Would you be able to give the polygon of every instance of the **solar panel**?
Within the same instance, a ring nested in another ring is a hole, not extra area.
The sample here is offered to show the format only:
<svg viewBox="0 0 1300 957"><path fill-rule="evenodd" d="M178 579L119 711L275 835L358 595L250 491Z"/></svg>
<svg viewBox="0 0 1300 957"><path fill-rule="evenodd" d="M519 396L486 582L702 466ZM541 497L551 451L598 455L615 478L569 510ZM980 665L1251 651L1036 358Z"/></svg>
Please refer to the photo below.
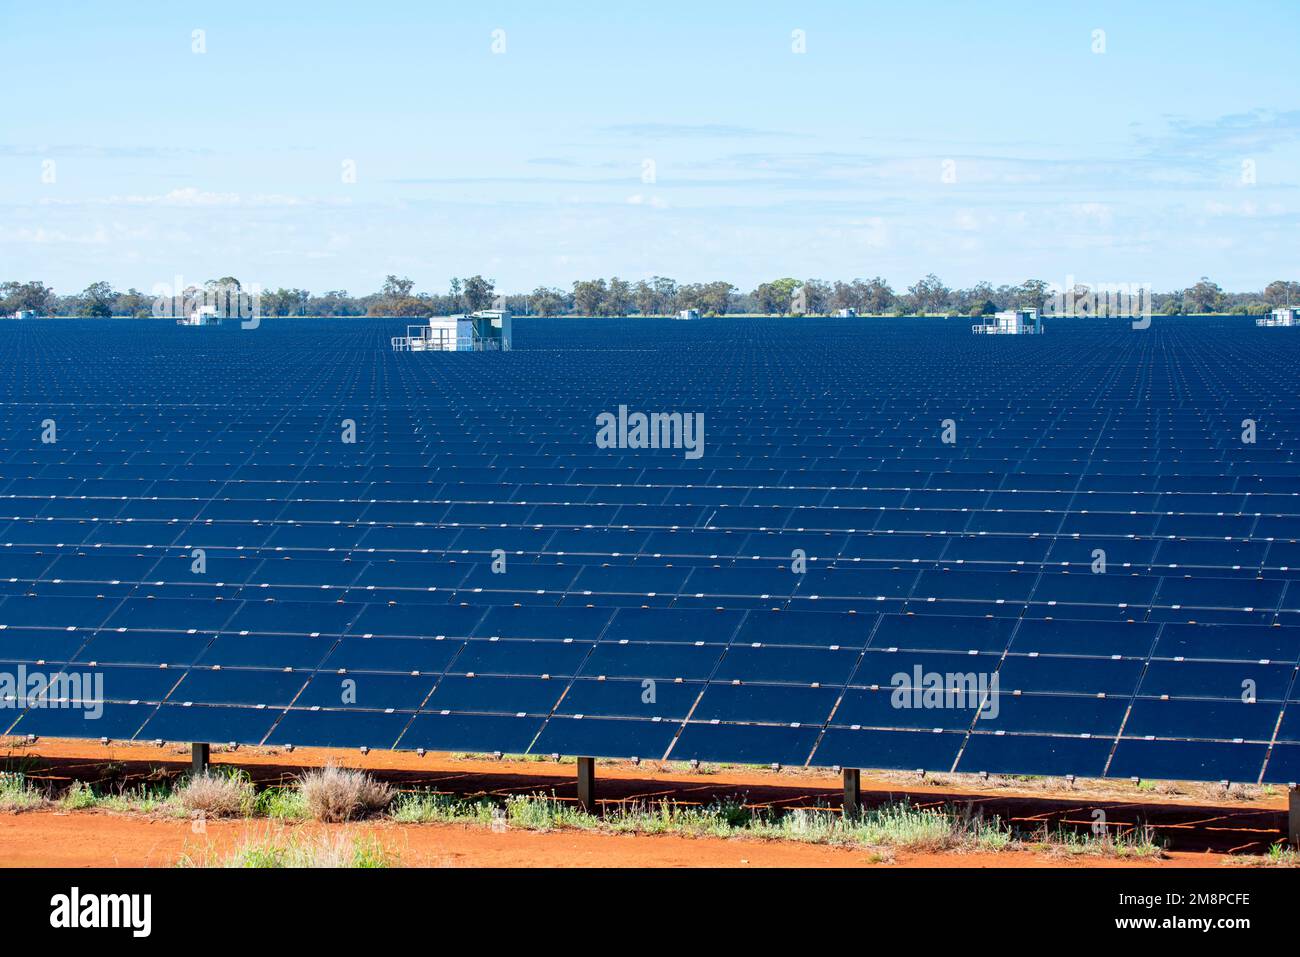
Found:
<svg viewBox="0 0 1300 957"><path fill-rule="evenodd" d="M1037 338L970 337L965 324L935 319L827 321L518 320L515 351L491 355L393 353L385 344L402 322L274 320L255 329L211 328L204 337L163 322L56 320L0 326L0 673L34 673L46 684L9 695L0 723L11 734L573 755L951 771L1288 782L1300 777L1300 506L1293 380L1300 342L1237 320L1177 317L1137 332L1124 323L1072 320ZM705 414L704 454L597 446L595 416L616 407ZM40 422L57 421L57 442L42 442ZM1259 423L1253 444L1241 441L1243 418ZM342 419L356 421L356 442L342 441Z"/></svg>

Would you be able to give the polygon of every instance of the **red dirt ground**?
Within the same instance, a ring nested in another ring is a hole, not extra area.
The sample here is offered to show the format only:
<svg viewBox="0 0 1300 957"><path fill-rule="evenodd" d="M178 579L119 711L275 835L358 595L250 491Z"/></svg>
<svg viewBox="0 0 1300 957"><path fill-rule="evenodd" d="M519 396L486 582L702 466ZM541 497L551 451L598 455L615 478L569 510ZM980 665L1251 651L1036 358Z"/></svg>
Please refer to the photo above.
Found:
<svg viewBox="0 0 1300 957"><path fill-rule="evenodd" d="M355 824L346 828L375 835L402 864L419 866L782 867L851 867L874 866L976 867L1219 866L1232 854L1260 854L1283 836L1285 796L1215 803L1161 796L1158 803L1136 802L1132 796L962 788L917 781L904 784L863 774L864 805L907 797L919 805L965 804L1023 826L1045 822L1087 828L1094 808L1103 807L1111 823L1144 823L1151 825L1171 849L1165 861L1126 862L1104 857L1066 857L1037 852L973 853L895 853L886 861L871 852L780 841L508 830L452 825ZM322 825L280 825L262 821L208 822L206 834L193 833L190 822L93 811L45 811L0 815L0 866L172 866L186 853L199 859L284 829L313 832ZM213 764L238 764L260 783L286 781L302 768L330 763L363 768L399 787L423 787L463 795L545 792L562 799L574 797L574 765L547 762L462 759L446 755L299 749L289 753L267 749L213 752ZM723 768L706 774L673 767L615 762L598 764L597 777L602 802L669 798L689 802L742 794L749 804L785 807L840 804L839 778L826 772ZM0 757L20 760L31 779L60 789L72 780L131 785L181 772L188 766L188 749L50 740L31 745L15 742Z"/></svg>
<svg viewBox="0 0 1300 957"><path fill-rule="evenodd" d="M545 833L512 829L498 833L486 828L454 825L354 825L331 827L376 836L401 865L443 867L863 867L875 866L980 867L1216 866L1223 862L1223 855L1176 853L1168 860L1155 862L1118 862L1104 858L1073 858L1066 860L1029 852L961 854L897 853L891 863L875 858L870 852L790 842L716 838L609 835L567 831ZM258 840L290 829L313 834L325 825L276 825L261 821L208 822L206 834L193 834L189 821L159 820L91 811L73 812L42 811L0 816L0 867L173 867L184 854L201 861L207 853L216 858L247 840Z"/></svg>

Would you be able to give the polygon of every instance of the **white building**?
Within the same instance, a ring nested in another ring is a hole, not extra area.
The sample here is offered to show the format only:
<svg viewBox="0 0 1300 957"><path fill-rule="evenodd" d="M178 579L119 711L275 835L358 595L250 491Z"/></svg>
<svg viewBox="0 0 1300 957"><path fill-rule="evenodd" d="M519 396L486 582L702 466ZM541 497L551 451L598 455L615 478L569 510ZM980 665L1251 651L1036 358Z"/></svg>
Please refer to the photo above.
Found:
<svg viewBox="0 0 1300 957"><path fill-rule="evenodd" d="M391 338L392 348L396 351L510 351L512 344L512 315L508 309L489 309L462 315L430 318L426 324L408 326L406 335Z"/></svg>
<svg viewBox="0 0 1300 957"><path fill-rule="evenodd" d="M843 308L838 310L836 314L838 318L856 318L857 316L856 310L852 308Z"/></svg>
<svg viewBox="0 0 1300 957"><path fill-rule="evenodd" d="M1300 325L1300 309L1289 307L1280 307L1273 310L1270 316L1256 318L1256 325L1263 327L1287 327Z"/></svg>
<svg viewBox="0 0 1300 957"><path fill-rule="evenodd" d="M176 320L176 325L193 326L220 325L221 319L217 307L211 304L195 304L186 316Z"/></svg>
<svg viewBox="0 0 1300 957"><path fill-rule="evenodd" d="M998 312L986 318L990 321L972 325L972 332L978 334L997 334L1004 335L1027 334L1039 334L1045 331L1036 309L1015 309Z"/></svg>
<svg viewBox="0 0 1300 957"><path fill-rule="evenodd" d="M682 309L676 317L679 320L697 320L701 317L697 309Z"/></svg>

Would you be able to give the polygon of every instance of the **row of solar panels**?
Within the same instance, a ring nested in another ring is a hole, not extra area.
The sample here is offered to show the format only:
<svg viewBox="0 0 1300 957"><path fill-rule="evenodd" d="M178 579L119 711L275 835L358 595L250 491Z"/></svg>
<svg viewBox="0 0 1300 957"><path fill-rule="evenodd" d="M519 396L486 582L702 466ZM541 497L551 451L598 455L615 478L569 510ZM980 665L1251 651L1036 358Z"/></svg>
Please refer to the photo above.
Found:
<svg viewBox="0 0 1300 957"><path fill-rule="evenodd" d="M1114 537L1152 539L1278 542L1279 547L1296 544L1300 515L1215 516L1093 512L1072 513L891 509L792 509L781 506L686 506L616 505L587 508L561 505L460 504L367 506L364 511L377 517L362 520L324 517L353 511L351 507L325 504L290 507L281 502L218 501L194 504L195 517L184 506L69 499L38 503L42 516L0 516L6 538L15 544L108 543L155 545L172 543L179 528L201 538L209 528L219 538L244 530L246 534L281 532L304 540L318 532L326 541L337 527L347 527L357 547L382 547L375 539L393 540L407 534L423 540L422 548L447 544L448 535L469 526L494 526L506 530L581 534L588 531L712 533L727 532L838 533L866 537L866 533L912 533L917 536ZM393 512L406 512L406 521L394 521Z"/></svg>
<svg viewBox="0 0 1300 957"><path fill-rule="evenodd" d="M264 536L267 546L205 545L205 579L191 578L191 582L322 587L412 588L459 587L490 590L563 592L574 587L587 568L618 567L677 568L678 579L666 592L691 594L686 577L694 567L746 568L764 575L792 567L797 549L804 552L807 567L825 581L833 570L908 568L912 571L1074 574L1093 571L1099 546L1105 554L1107 575L1176 578L1193 574L1216 579L1257 579L1275 581L1297 577L1300 547L1293 543L1164 541L1002 536L942 537L881 535L847 541L836 535L677 533L586 536L531 532L457 536L453 545L405 551L358 548L345 551L277 544L295 537ZM16 550L11 545L0 553L0 583L147 583L166 580L193 566L193 548L179 555L166 545L25 546ZM746 595L789 593L791 583L755 581ZM1117 597L1132 586L1107 584L1108 577L1095 586L1072 585ZM798 586L797 595L819 594L810 587ZM506 566L496 568L493 545ZM659 588L653 579L642 587ZM213 536L225 544L228 535Z"/></svg>
<svg viewBox="0 0 1300 957"><path fill-rule="evenodd" d="M483 438L473 443L406 442L357 433L357 442L342 442L337 425L324 435L295 432L280 424L261 436L169 443L133 435L112 418L92 423L71 423L64 417L51 443L34 421L21 430L10 430L13 453L8 460L19 463L60 463L98 455L126 454L143 462L183 462L194 456L199 464L241 463L262 446L274 458L416 468L436 465L443 455L450 456L447 464L488 467L499 454L507 459L543 456L635 465L636 458L621 453L598 454L595 428L524 442L515 433L494 442ZM816 437L782 442L767 436L737 435L710 427L703 436L712 459L709 463L682 466L683 470L698 471L735 458L788 457L796 464L813 460L867 459L876 453L883 462L1020 461L1027 442L1035 443L1034 461L1082 461L1091 458L1114 461L1197 462L1273 462L1285 460L1294 433L1259 429L1254 443L1242 443L1242 427L1234 422L1230 431L1198 436L1168 437L1141 435L1110 441L1082 430L1075 437L1046 436L1029 431L971 439L969 427L952 419L954 437L960 428L961 441L944 442L941 422L922 432L883 435L873 440L857 435L836 443L820 428ZM680 456L686 463L699 458Z"/></svg>
<svg viewBox="0 0 1300 957"><path fill-rule="evenodd" d="M429 467L445 456L449 465L489 467L498 455L508 461L547 457L549 462L633 466L650 450L663 454L683 447L681 438L673 446L643 447L599 446L594 426L523 441L513 432L499 441L440 443L393 440L356 431L356 419L339 420L353 423L355 441L342 441L343 432L337 423L324 434L297 432L281 424L243 440L211 438L202 444L191 441L174 446L133 434L114 419L79 424L65 416L62 421L47 416L7 430L14 463L56 464L98 455L128 454L145 462L183 462L193 456L201 463L239 464L264 445L269 459L324 461L395 467ZM1242 419L1227 429L1201 436L1170 437L1139 435L1113 440L1083 431L1072 437L1043 435L1032 430L972 439L970 425L948 418L924 428L866 439L859 433L831 442L833 429L811 425L817 436L782 442L765 435L737 434L707 426L702 439L711 457L707 463L680 454L679 471L702 471L736 459L789 459L791 468L806 467L813 461L826 460L828 468L869 469L873 458L886 463L918 463L1017 462L1025 456L1027 443L1034 446L1031 461L1065 462L1095 459L1106 461L1267 463L1285 460L1296 433L1256 425L1252 442L1243 442ZM52 434L44 425L48 419L59 426ZM213 419L212 432L220 431L220 419ZM692 444L698 440L698 431L690 433Z"/></svg>
<svg viewBox="0 0 1300 957"><path fill-rule="evenodd" d="M690 502L690 496L716 495L740 505L751 494L800 495L788 504L829 505L898 505L911 499L918 504L947 495L968 494L983 507L1028 508L1038 499L1055 508L1121 506L1131 501L1139 511L1272 511L1300 490L1300 477L1192 475L1170 476L1099 475L930 473L880 474L884 481L838 485L831 480L857 478L861 473L722 468L709 475L719 481L682 482L682 473L671 476L645 469L610 469L511 467L475 469L455 467L427 469L420 481L375 480L350 470L299 469L287 478L282 467L236 466L219 478L206 477L211 469L178 469L179 477L153 478L121 466L42 466L0 465L0 494L22 497L155 498L220 498L426 502L433 501L624 501L634 491L656 505L670 496ZM1000 488L1014 481L1027 484ZM105 471L120 473L102 478Z"/></svg>
<svg viewBox="0 0 1300 957"><path fill-rule="evenodd" d="M603 596L685 597L860 598L885 600L946 601L950 600L1214 608L1294 610L1297 588L1287 585L1296 576L1210 575L1192 566L1139 573L1118 564L1132 553L1117 547L1109 557L1117 566L1104 574L1063 571L1053 565L1026 569L991 570L955 561L935 567L887 567L888 561L860 564L842 559L828 565L810 557L807 572L791 574L790 563L738 559L725 565L702 557L681 559L651 555L602 561L571 554L529 564L519 555L499 573L486 557L439 553L417 556L345 556L314 552L291 559L273 551L260 563L261 552L214 549L202 574L192 574L192 552L165 558L124 556L120 551L61 556L4 550L0 555L0 577L15 583L176 584L188 588L212 583L378 589L451 589ZM1076 566L1087 566L1087 555L1072 555Z"/></svg>
<svg viewBox="0 0 1300 957"><path fill-rule="evenodd" d="M1295 494L1243 493L1232 494L1005 491L917 489L911 490L817 490L758 486L747 488L710 487L662 488L636 486L597 488L510 483L428 488L420 498L330 496L309 487L211 489L214 495L177 494L190 489L164 488L170 495L102 495L92 486L82 493L64 492L51 483L46 494L32 494L36 481L26 480L27 493L14 489L0 496L0 513L15 518L61 516L69 510L106 519L117 517L214 518L423 522L453 521L486 513L490 517L506 517L518 524L561 524L584 518L596 520L581 524L610 524L625 506L629 517L640 517L637 507L746 509L777 506L794 509L796 516L823 517L827 509L858 514L864 509L881 511L884 519L899 511L934 511L946 516L963 512L1030 513L1047 515L1039 524L1050 525L1051 517L1077 514L1150 516L1173 527L1156 528L1157 535L1179 531L1176 523L1195 516L1205 520L1209 531L1251 532L1256 517L1294 516L1300 509L1300 497ZM682 511L682 519L699 515ZM348 491L336 485L330 491Z"/></svg>
<svg viewBox="0 0 1300 957"><path fill-rule="evenodd" d="M603 500L631 487L686 494L700 488L807 490L810 497L827 492L821 503L832 504L844 498L925 490L1017 493L1143 493L1293 494L1300 490L1300 479L1294 474L1225 474L1202 464L1178 474L1154 474L1137 466L1091 462L1073 473L1017 467L998 471L838 471L831 469L772 468L736 466L705 471L638 466L612 469L606 456L596 465L472 467L438 466L426 469L344 469L334 466L234 464L198 467L179 465L172 469L124 464L60 464L16 463L0 465L0 479L6 492L17 494L80 494L109 496L137 491L140 483L149 483L149 495L165 498L219 493L231 497L289 497L297 487L304 499L330 496L332 490L361 499L425 501L440 497L503 500L502 494L482 495L478 488L501 485L539 490L572 487L571 500ZM769 457L754 462L779 464Z"/></svg>
<svg viewBox="0 0 1300 957"><path fill-rule="evenodd" d="M1110 728L1127 703L1084 698L1072 699L1021 696L1001 703L1026 715L1045 713L1074 730L1067 735L860 726L735 723L716 719L688 721L529 714L301 708L98 702L96 719L77 707L32 707L8 729L13 734L148 740L211 740L250 744L554 753L687 760L982 772L1195 779L1291 783L1300 778L1300 750L1294 704L1284 712L1278 704L1204 703L1140 700L1127 712L1135 733L1120 736L1076 730L1081 727ZM1220 733L1246 727L1263 736L1280 718L1284 731L1273 741L1187 739L1189 724ZM872 714L871 700L885 701L886 691L845 694L850 707ZM717 713L750 713L729 705L725 691L714 697ZM1178 739L1143 736L1140 732L1168 729L1180 735ZM328 697L341 683L331 677L318 686ZM746 703L760 702L763 689L745 688ZM766 690L788 706L789 688ZM925 711L916 717L919 724L949 712ZM580 694L609 682L588 682L579 687ZM899 711L892 708L882 719L897 724ZM515 688L515 702L527 701L522 689ZM1012 723L1036 725L1029 717Z"/></svg>
<svg viewBox="0 0 1300 957"><path fill-rule="evenodd" d="M110 675L105 701L159 700L191 666L200 677L215 668L225 675L223 687L200 693L187 684L180 699L205 703L289 705L301 684L284 700L266 696L254 679L293 673L309 677L317 668L349 675L453 675L548 679L581 675L588 679L654 680L696 688L706 681L749 686L773 686L766 711L732 715L728 720L813 723L826 720L834 701L822 692L847 686L888 689L921 674L973 674L993 683L990 695L1007 702L1009 696L1076 696L1112 700L1142 699L1199 702L1257 703L1296 700L1294 648L1288 659L1233 661L1161 657L1162 646L1150 657L1052 655L1017 651L920 651L888 646L878 637L866 647L729 644L570 640L346 638L231 634L156 635L138 632L59 632L8 629L0 644L0 662L75 668L107 668ZM1141 733L1175 737L1270 739L1277 715L1267 720L1256 711L1233 719L1254 724L1208 723L1143 727ZM850 722L885 727L896 725L961 729L971 726L971 713L895 715L883 698L877 701L876 719ZM472 703L440 693L437 706L455 710L513 712L516 701L503 692L524 687L520 682L481 682L481 699ZM639 700L629 691L620 711L606 712L589 703L575 713L673 717L656 709L665 702ZM364 694L351 703L337 696L315 705L416 708L425 698L378 705ZM1060 733L1066 727L1040 726L1014 729ZM819 718L805 709L826 705ZM779 688L789 691L784 708ZM800 705L800 695L818 700ZM1209 653L1242 653L1218 648Z"/></svg>
<svg viewBox="0 0 1300 957"><path fill-rule="evenodd" d="M983 677L979 692L1012 708L1020 696L1062 707L1071 701L1171 701L1178 707L1144 705L1144 718L1127 729L1134 734L1173 737L1271 739L1279 710L1253 707L1300 697L1293 685L1295 662L1076 657L978 652L922 652L876 647L863 648L601 642L468 639L304 639L276 642L264 636L228 635L158 636L110 634L87 640L85 632L48 639L44 653L62 652L42 665L97 670L106 675L104 701L175 700L213 704L284 705L304 703L296 697L316 668L324 669L309 706L413 709L422 706L433 687L416 682L371 682L381 688L393 684L392 698L342 686L337 677L421 676L435 680L443 673L465 677L470 682L441 687L432 704L439 709L503 713L553 711L564 686L550 679L582 676L587 693L612 695L604 704L584 697L563 702L570 713L628 717L685 718L703 686L731 688L709 696L732 701L738 687L759 688L725 714L695 714L721 720L778 723L826 723L836 707L838 690L847 686L873 691L835 717L841 723L882 727L905 726L959 730L971 727L976 702L932 710L890 701L889 689L911 680L915 672ZM1062 733L1069 728L1045 709L1027 724L1010 730ZM1 661L43 636L33 632L0 641ZM1179 710L1219 715L1217 721L1170 723ZM661 700L632 687L648 681L665 683ZM522 708L520 696L530 688L550 704ZM1005 717L997 707L978 727L998 728ZM160 663L140 662L143 651L156 651ZM100 653L127 663L101 662ZM610 687L585 686L592 680Z"/></svg>
<svg viewBox="0 0 1300 957"><path fill-rule="evenodd" d="M432 562L368 564L358 570L356 582L335 586L355 591L351 603L336 595L322 595L313 604L332 603L349 609L364 602L402 603L412 607L455 600L457 594L486 602L498 591L502 601L538 606L560 602L597 605L662 604L693 599L711 607L770 607L787 602L816 602L868 611L929 610L935 604L950 612L961 603L968 603L967 614L1045 614L1079 618L1159 616L1160 620L1240 620L1246 623L1290 622L1300 610L1300 587L1291 579L1149 576L1115 573L1100 575L943 569L913 570L854 567L811 568L802 576L778 568L656 565L648 563L516 567L514 572L496 576L489 565ZM57 579L31 585L12 575L4 591L16 592L0 603L0 621L11 624L100 626L115 606L106 599L131 594L141 588L117 578L106 582ZM212 567L213 576L230 567L234 581L215 576L216 589L204 582L152 580L144 590L163 596L168 587L179 594L208 594L215 600L247 598L249 608L275 605L278 595L301 599L290 583L275 595L261 593L271 582L251 583L240 591L241 563L232 560ZM330 582L299 583L324 592ZM1199 612L1223 613L1212 619ZM229 600L223 614L231 616Z"/></svg>
<svg viewBox="0 0 1300 957"><path fill-rule="evenodd" d="M460 536L526 536L536 545L541 534L568 537L613 535L663 538L668 535L730 537L733 548L748 536L774 535L840 538L851 551L855 544L897 535L900 542L927 537L940 541L986 537L997 539L1127 538L1131 540L1276 543L1280 549L1295 543L1296 515L1228 515L1106 512L986 511L850 508L813 509L778 506L743 506L507 504L381 503L366 505L321 502L293 503L227 499L202 501L70 499L28 500L28 516L0 514L15 543L48 544L64 533L72 543L100 540L105 532L134 524L123 544L167 544L176 528L210 529L218 536L252 525L269 532L298 527L304 535L345 525L358 540L368 534L399 535L416 531L439 548ZM351 518L358 511L368 518Z"/></svg>
<svg viewBox="0 0 1300 957"><path fill-rule="evenodd" d="M100 625L35 621L44 613L63 607L115 612L103 626L106 643L121 643L118 634L156 632L145 648L178 648L195 632L244 631L266 634L469 638L562 641L621 641L711 645L745 644L863 648L870 637L874 647L963 652L1012 652L1050 655L1146 657L1294 662L1300 647L1297 627L1044 618L1005 618L783 610L458 604L437 603L401 605L322 602L223 602L206 599L163 599L131 598L111 603L85 598L55 601L11 595L3 605L15 614L23 601L32 609L25 619L0 629L9 647L34 628L38 640L85 641L85 632ZM250 614L233 624L259 627L232 627L229 618L245 606ZM294 666L290 661L268 661L263 666Z"/></svg>

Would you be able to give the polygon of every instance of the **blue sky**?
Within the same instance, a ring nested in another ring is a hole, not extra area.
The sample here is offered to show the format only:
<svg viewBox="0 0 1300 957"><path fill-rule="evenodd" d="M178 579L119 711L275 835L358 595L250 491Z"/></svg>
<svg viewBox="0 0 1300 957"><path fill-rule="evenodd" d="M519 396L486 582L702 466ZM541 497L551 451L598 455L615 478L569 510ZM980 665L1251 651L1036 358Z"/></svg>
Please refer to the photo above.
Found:
<svg viewBox="0 0 1300 957"><path fill-rule="evenodd" d="M1217 3L505 3L0 3L0 278L42 279L65 294L104 278L121 287L230 275L265 285L372 292L388 272L412 276L419 290L444 291L451 276L483 273L511 292L596 276L727 279L746 289L767 278L884 276L901 288L931 270L951 285L1023 281L1152 282L1159 289L1185 286L1204 273L1234 291L1296 274L1300 173L1300 5L1291 1Z"/></svg>

